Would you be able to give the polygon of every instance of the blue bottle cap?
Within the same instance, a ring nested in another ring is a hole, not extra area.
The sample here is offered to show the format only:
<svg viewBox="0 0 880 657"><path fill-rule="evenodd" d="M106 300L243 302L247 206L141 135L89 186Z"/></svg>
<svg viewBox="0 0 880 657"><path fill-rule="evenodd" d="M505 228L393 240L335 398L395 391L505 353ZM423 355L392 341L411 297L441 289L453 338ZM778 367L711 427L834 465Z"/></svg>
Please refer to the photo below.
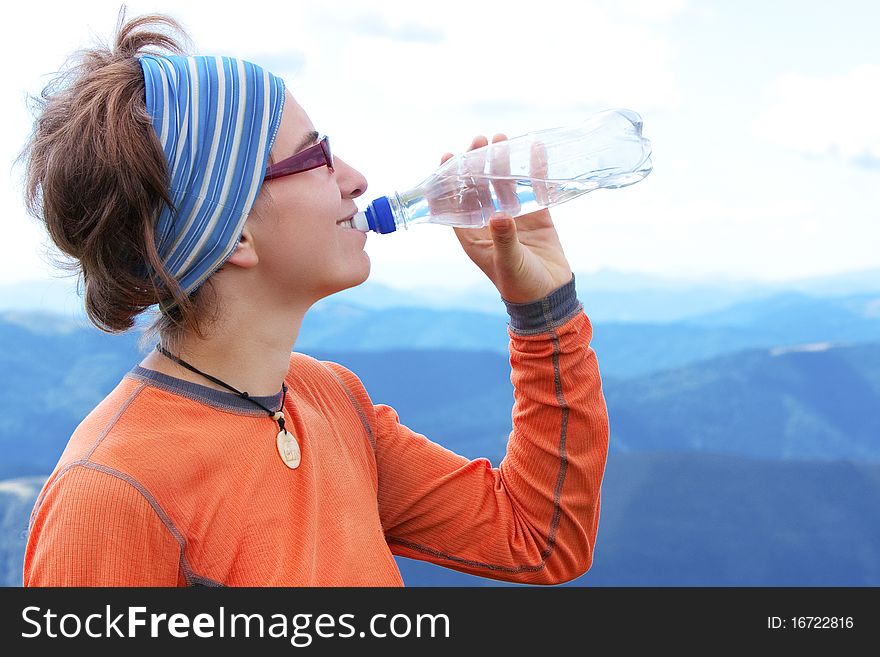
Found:
<svg viewBox="0 0 880 657"><path fill-rule="evenodd" d="M367 206L365 212L370 229L381 234L384 234L396 231L397 227L393 214L390 203L387 197L383 196L375 199Z"/></svg>

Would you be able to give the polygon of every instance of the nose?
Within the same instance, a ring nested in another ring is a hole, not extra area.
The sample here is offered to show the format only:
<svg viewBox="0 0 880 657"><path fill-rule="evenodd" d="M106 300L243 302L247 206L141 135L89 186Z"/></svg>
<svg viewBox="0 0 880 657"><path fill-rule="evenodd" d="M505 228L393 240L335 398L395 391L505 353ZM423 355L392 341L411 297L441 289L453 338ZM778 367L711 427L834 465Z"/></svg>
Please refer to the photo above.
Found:
<svg viewBox="0 0 880 657"><path fill-rule="evenodd" d="M367 180L360 172L349 165L336 155L334 155L334 168L336 172L338 184L342 193L345 198L356 198L362 195L366 191L368 184Z"/></svg>

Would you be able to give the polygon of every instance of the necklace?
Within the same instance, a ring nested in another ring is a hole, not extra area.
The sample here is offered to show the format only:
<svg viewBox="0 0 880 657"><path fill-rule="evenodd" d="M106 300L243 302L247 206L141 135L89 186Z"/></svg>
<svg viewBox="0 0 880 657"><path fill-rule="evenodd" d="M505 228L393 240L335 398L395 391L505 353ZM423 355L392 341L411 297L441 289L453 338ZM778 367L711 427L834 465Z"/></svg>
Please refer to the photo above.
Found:
<svg viewBox="0 0 880 657"><path fill-rule="evenodd" d="M276 440L276 444L280 457L287 467L295 469L299 466L301 459L301 453L299 445L294 435L287 431L285 427L285 418L283 413L284 401L286 400L287 386L282 382L282 389L283 393L281 405L278 411L273 411L251 398L247 392L240 391L219 379L201 371L166 350L161 344L157 343L156 348L161 354L174 361L185 368L210 380L215 383L233 392L242 398L251 402L267 412L268 416L278 423L279 429Z"/></svg>

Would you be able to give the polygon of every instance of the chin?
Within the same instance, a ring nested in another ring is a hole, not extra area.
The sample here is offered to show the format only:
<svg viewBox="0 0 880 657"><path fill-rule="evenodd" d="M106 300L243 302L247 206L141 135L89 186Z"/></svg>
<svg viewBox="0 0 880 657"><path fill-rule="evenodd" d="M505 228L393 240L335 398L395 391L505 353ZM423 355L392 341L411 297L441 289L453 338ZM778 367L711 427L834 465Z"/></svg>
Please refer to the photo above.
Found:
<svg viewBox="0 0 880 657"><path fill-rule="evenodd" d="M361 268L356 272L352 272L350 276L338 279L328 285L321 297L327 297L344 290L356 287L364 283L368 279L371 272L371 263L367 255L365 266Z"/></svg>
<svg viewBox="0 0 880 657"><path fill-rule="evenodd" d="M368 279L371 272L371 261L369 256L366 251L362 252L363 258L363 265L359 274L355 278L358 280L349 287L355 287L363 283Z"/></svg>

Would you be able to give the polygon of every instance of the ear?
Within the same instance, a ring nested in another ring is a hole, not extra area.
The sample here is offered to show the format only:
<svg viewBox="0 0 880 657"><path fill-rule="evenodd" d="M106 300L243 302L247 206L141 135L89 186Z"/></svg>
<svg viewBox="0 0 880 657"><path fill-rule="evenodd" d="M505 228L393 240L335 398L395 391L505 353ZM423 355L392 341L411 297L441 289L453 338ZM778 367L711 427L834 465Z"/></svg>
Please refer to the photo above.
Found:
<svg viewBox="0 0 880 657"><path fill-rule="evenodd" d="M246 269L254 267L260 261L256 251L253 236L246 223L241 236L241 237L233 253L228 259L225 264L232 264Z"/></svg>

